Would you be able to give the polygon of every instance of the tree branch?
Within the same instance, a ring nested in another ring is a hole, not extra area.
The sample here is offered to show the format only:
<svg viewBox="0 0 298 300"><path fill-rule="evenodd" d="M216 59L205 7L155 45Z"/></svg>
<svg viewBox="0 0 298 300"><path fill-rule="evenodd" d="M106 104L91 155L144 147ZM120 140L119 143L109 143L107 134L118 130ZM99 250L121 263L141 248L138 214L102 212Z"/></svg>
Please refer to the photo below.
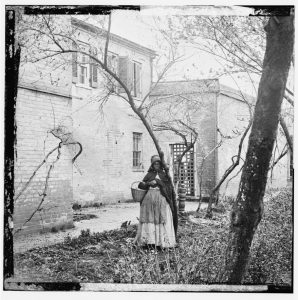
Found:
<svg viewBox="0 0 298 300"><path fill-rule="evenodd" d="M246 136L252 125L252 119L251 119L248 125L241 138L238 148L237 158L235 162L234 162L233 158L235 157L234 155L232 159L232 163L230 166L225 172L219 181L213 189L211 190L209 200L208 206L206 214L207 219L212 217L212 204L215 193L217 192L222 184L226 179L239 164L240 161L242 148L244 140Z"/></svg>
<svg viewBox="0 0 298 300"><path fill-rule="evenodd" d="M287 142L289 146L291 153L293 153L293 142L289 132L286 124L285 121L282 116L280 116L280 120L279 121L282 128L286 137Z"/></svg>
<svg viewBox="0 0 298 300"><path fill-rule="evenodd" d="M108 50L110 35L111 23L111 12L109 15L108 23L108 27L107 36L105 44L104 57L104 66L108 67L107 66L107 62Z"/></svg>

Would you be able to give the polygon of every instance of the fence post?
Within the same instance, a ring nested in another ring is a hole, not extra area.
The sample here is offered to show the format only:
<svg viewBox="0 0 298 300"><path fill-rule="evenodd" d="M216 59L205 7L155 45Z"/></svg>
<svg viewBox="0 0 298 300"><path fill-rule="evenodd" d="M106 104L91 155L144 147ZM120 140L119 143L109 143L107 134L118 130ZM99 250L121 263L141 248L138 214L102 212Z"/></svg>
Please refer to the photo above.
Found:
<svg viewBox="0 0 298 300"><path fill-rule="evenodd" d="M180 183L178 190L178 198L179 202L178 209L179 207L179 212L184 212L185 210L186 191L185 185L184 183Z"/></svg>

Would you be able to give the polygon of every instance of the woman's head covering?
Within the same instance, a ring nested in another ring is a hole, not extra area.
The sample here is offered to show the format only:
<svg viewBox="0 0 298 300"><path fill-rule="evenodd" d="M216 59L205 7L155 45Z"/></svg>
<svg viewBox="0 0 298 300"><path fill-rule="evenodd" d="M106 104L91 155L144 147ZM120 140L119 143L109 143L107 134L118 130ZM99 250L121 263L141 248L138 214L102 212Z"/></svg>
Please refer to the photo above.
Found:
<svg viewBox="0 0 298 300"><path fill-rule="evenodd" d="M151 158L151 165L152 165L156 162L162 163L161 162L161 160L159 156L157 155L153 155Z"/></svg>
<svg viewBox="0 0 298 300"><path fill-rule="evenodd" d="M157 155L153 155L151 158L151 164L149 169L148 172L153 171L155 172L155 170L153 166L153 165L155 162L159 162L161 166L161 170L162 168L162 164L159 156Z"/></svg>

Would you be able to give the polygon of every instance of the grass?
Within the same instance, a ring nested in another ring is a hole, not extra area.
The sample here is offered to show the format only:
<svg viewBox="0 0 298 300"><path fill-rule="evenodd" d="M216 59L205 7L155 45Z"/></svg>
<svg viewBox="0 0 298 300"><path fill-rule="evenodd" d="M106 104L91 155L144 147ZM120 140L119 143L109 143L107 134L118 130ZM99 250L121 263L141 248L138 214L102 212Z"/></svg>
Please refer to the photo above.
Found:
<svg viewBox="0 0 298 300"><path fill-rule="evenodd" d="M39 281L56 281L116 283L203 284L218 283L218 276L223 266L224 251L228 241L229 211L230 203L224 203L224 208L215 213L212 220L202 219L206 211L201 211L198 218L193 214L185 214L179 221L179 247L169 251L160 252L145 250L133 247L132 241L136 234L137 227L128 225L128 228L91 234L88 230L81 232L80 236L76 238L67 237L64 242L49 247L32 249L26 252L15 255L15 272L17 278L24 278ZM256 233L251 251L251 261L245 279L245 284L267 284L272 283L276 285L290 286L292 271L292 217L291 213L292 203L291 193L284 189L279 195L265 203L265 214Z"/></svg>

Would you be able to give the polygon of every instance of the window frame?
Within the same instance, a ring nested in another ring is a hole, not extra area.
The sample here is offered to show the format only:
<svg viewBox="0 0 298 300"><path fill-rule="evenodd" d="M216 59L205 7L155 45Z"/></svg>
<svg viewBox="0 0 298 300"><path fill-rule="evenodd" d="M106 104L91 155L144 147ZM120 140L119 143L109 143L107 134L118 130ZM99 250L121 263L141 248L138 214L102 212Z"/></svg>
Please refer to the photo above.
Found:
<svg viewBox="0 0 298 300"><path fill-rule="evenodd" d="M134 170L142 170L144 169L143 164L143 133L141 132L133 132L132 137L133 135L133 142L132 157L133 161L132 162L132 166ZM136 161L136 165L135 163Z"/></svg>
<svg viewBox="0 0 298 300"><path fill-rule="evenodd" d="M109 62L109 57L114 56L116 57L116 63L117 63L114 70L114 68L111 68L111 72L112 71L118 75L119 71L119 55L114 52L110 51L108 51L107 56L108 69L109 67L110 69Z"/></svg>
<svg viewBox="0 0 298 300"><path fill-rule="evenodd" d="M119 76L119 54L116 53L111 51L108 51L107 56L107 64L108 68L118 76ZM115 83L114 84L115 90L112 91L119 94L119 85L117 81L111 76L111 82ZM110 57L113 56L116 58L116 64L115 66L111 65L109 65L110 62L109 57Z"/></svg>
<svg viewBox="0 0 298 300"><path fill-rule="evenodd" d="M93 74L91 74L90 61L90 56L77 52L77 60L76 64L77 68L77 78L76 86L90 89L92 88L91 83L91 76L93 76ZM79 50L82 50L87 53L90 53L91 49L91 45L82 41L78 41L77 43L79 47ZM85 72L84 76L85 82L81 82L82 74L82 68L84 68Z"/></svg>

